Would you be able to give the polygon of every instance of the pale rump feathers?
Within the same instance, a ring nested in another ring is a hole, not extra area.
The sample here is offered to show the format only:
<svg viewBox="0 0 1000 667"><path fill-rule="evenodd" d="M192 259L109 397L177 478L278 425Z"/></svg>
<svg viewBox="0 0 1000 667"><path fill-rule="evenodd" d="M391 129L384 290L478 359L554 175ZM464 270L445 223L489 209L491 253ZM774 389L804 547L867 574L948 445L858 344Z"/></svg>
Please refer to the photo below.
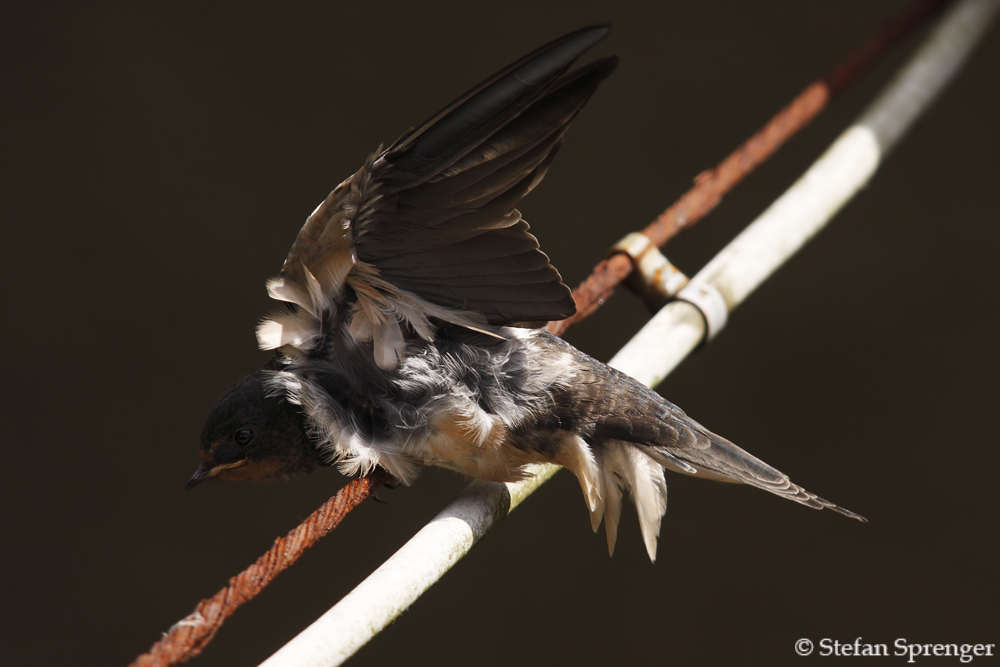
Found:
<svg viewBox="0 0 1000 667"><path fill-rule="evenodd" d="M597 533L603 518L609 553L613 555L621 513L623 492L630 493L637 508L642 535L650 561L655 561L662 516L666 513L667 489L662 467L632 444L611 440L602 442L593 448L578 436L560 452L559 462L576 475L580 483L591 514L592 529Z"/></svg>

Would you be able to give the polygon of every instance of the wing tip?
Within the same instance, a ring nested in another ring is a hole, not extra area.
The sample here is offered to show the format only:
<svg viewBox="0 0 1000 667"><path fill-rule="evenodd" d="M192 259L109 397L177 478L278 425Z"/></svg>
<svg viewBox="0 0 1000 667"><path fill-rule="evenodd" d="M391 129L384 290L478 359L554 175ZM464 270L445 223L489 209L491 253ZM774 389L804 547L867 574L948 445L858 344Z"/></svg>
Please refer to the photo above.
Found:
<svg viewBox="0 0 1000 667"><path fill-rule="evenodd" d="M567 39L576 38L577 36L584 37L589 41L591 46L597 43L606 37L611 30L611 23L595 23L594 25L590 25L579 28L568 34L562 39Z"/></svg>
<svg viewBox="0 0 1000 667"><path fill-rule="evenodd" d="M581 55L606 37L612 28L610 22L583 27L565 34L542 46L524 58L524 62L531 62L537 58L544 57L549 54L561 54L556 57L566 65L570 64Z"/></svg>
<svg viewBox="0 0 1000 667"><path fill-rule="evenodd" d="M589 44L582 50L585 50L602 40L609 34L612 28L612 23L603 23L583 27L566 35L563 39L580 39L581 42Z"/></svg>

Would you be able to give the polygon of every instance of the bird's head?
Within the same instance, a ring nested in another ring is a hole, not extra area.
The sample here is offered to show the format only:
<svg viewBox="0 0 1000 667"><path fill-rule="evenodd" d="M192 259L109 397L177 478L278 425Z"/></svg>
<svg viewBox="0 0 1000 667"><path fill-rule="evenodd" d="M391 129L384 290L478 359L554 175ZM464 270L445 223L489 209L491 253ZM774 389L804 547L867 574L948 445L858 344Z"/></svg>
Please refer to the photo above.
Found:
<svg viewBox="0 0 1000 667"><path fill-rule="evenodd" d="M206 479L223 480L250 480L263 481L285 479L308 472L324 462L308 437L305 418L300 407L291 403L282 395L275 395L265 390L264 383L271 363L244 378L223 396L209 415L201 435L200 454L202 462L185 487L192 488Z"/></svg>

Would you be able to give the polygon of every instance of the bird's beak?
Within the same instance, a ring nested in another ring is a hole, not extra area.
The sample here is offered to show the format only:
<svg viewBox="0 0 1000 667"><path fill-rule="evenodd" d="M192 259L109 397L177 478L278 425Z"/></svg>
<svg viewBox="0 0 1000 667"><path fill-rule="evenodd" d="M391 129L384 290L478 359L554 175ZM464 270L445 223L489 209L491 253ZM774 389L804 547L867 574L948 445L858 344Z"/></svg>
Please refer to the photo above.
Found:
<svg viewBox="0 0 1000 667"><path fill-rule="evenodd" d="M207 463L202 463L196 470L190 479L185 485L185 489L190 489L196 486L205 479L211 476L212 468Z"/></svg>
<svg viewBox="0 0 1000 667"><path fill-rule="evenodd" d="M203 463L197 468L195 472L186 484L184 489L190 489L196 486L206 479L212 478L224 470L241 466L247 463L248 459L243 459L232 463L222 464L212 466L207 463Z"/></svg>

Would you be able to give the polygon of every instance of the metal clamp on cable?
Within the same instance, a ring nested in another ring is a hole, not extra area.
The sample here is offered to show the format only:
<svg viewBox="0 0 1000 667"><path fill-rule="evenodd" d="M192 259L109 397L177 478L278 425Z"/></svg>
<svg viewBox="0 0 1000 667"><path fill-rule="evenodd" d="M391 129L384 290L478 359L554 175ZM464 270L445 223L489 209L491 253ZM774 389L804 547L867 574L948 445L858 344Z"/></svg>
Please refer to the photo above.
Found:
<svg viewBox="0 0 1000 667"><path fill-rule="evenodd" d="M620 239L608 252L608 257L620 253L628 255L635 269L626 280L626 285L640 296L647 305L655 312L675 297L688 282L688 278L666 258L645 234L633 232Z"/></svg>
<svg viewBox="0 0 1000 667"><path fill-rule="evenodd" d="M718 290L709 283L700 281L689 281L686 286L677 293L676 298L691 304L699 310L706 323L706 330L705 341L711 341L724 327L728 318L728 307L726 301Z"/></svg>
<svg viewBox="0 0 1000 667"><path fill-rule="evenodd" d="M643 299L646 304L655 312L674 299L686 301L698 309L706 324L706 341L713 339L726 324L728 315L728 307L723 297L715 287L705 282L693 282L665 257L646 235L634 231L617 242L609 251L608 256L620 253L628 255L635 269L626 280L626 284Z"/></svg>

